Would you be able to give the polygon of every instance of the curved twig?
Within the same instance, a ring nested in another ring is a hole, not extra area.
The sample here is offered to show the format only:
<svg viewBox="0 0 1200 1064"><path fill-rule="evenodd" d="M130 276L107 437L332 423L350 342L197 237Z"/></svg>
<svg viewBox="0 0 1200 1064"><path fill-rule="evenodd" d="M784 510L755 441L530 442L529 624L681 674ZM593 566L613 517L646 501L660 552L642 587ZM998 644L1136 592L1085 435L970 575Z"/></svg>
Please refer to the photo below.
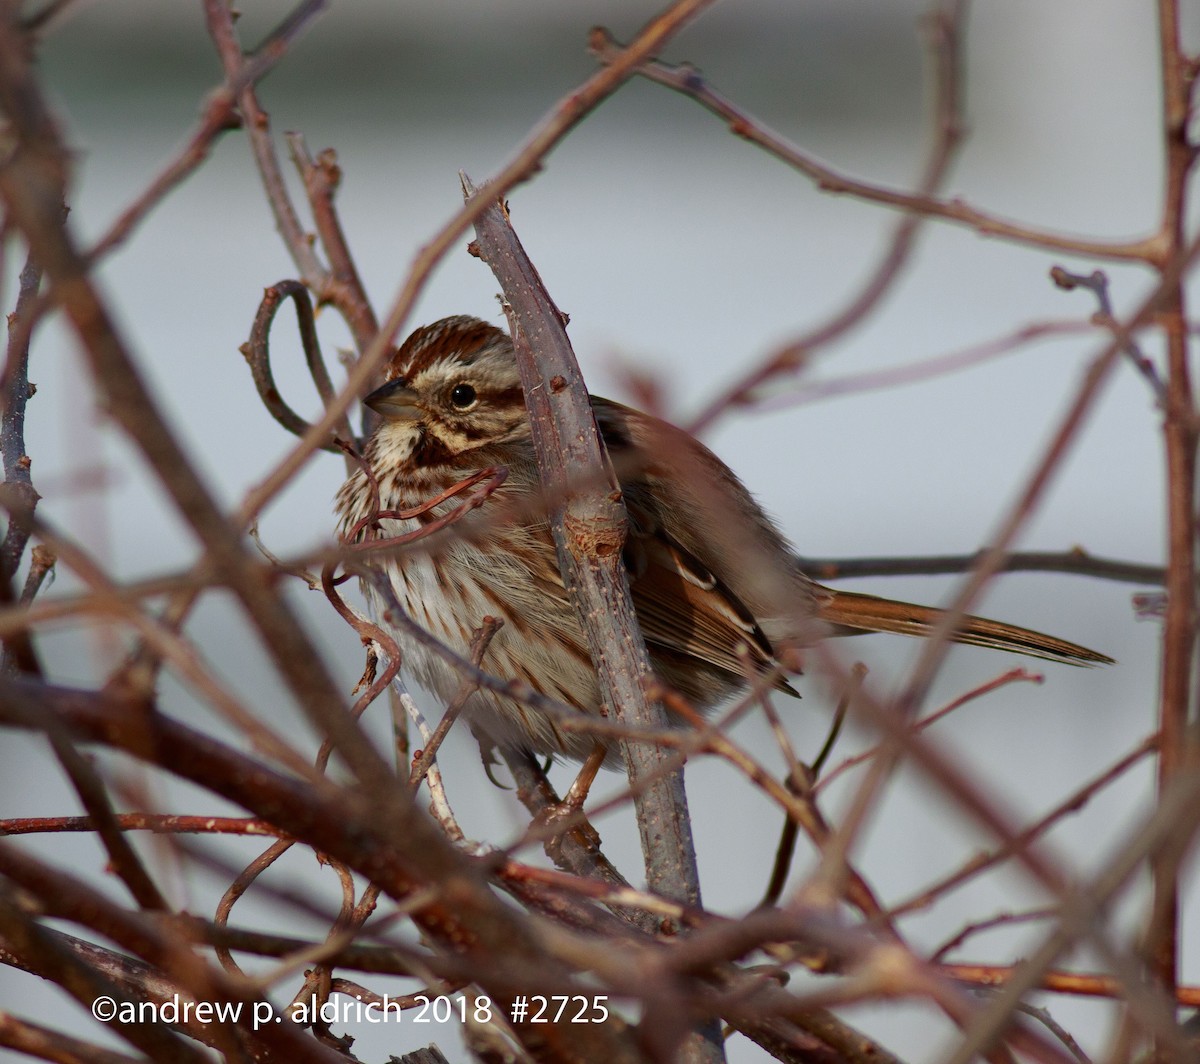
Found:
<svg viewBox="0 0 1200 1064"><path fill-rule="evenodd" d="M286 837L275 840L266 850L247 865L226 890L219 901L214 917L214 926L224 929L234 906L259 876L295 844L295 840ZM244 974L227 947L222 944L216 944L213 948L218 959L227 972L233 975Z"/></svg>
<svg viewBox="0 0 1200 1064"><path fill-rule="evenodd" d="M1162 243L1157 234L1129 241L1100 241L1068 236L1014 222L976 208L959 198L939 199L929 191L909 193L850 178L815 159L752 117L713 89L698 70L685 64L674 66L653 59L638 66L635 73L686 96L728 124L730 132L765 150L813 181L820 191L836 195L849 195L866 202L906 211L911 215L936 218L968 227L982 236L998 238L1033 247L1061 250L1084 256L1123 262L1161 262ZM594 29L588 46L592 53L604 65L621 53L621 45L603 28Z"/></svg>
<svg viewBox="0 0 1200 1064"><path fill-rule="evenodd" d="M352 526L343 537L344 549L357 553L376 552L408 544L432 534L456 522L478 507L503 485L508 475L507 467L497 466L477 471L444 491L414 507L396 510L382 509L367 515ZM438 505L478 485L455 509L422 523L419 528L391 537L372 537L360 543L356 541L362 532L383 520L407 520L421 518L428 514Z"/></svg>
<svg viewBox="0 0 1200 1064"><path fill-rule="evenodd" d="M271 368L268 338L276 314L284 299L290 298L295 304L300 335L307 365L322 402L327 405L332 401L336 393L323 359L315 327L314 311L307 288L296 280L282 280L267 288L257 311L249 340L240 349L250 368L257 392L268 412L286 430L299 437L309 431L311 424L295 412L283 398L276 385ZM347 417L343 414L341 419L334 427L335 433L352 442L355 438ZM322 450L341 455L344 450L335 442L336 438L321 445Z"/></svg>

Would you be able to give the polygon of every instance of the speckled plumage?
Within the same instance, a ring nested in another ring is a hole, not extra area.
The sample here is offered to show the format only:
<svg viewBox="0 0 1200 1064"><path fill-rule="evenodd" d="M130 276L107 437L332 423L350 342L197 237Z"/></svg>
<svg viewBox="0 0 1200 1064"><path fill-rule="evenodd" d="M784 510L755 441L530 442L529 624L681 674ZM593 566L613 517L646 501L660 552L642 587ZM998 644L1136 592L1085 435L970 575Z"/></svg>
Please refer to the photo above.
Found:
<svg viewBox="0 0 1200 1064"><path fill-rule="evenodd" d="M419 543L383 563L402 607L418 623L462 655L486 614L505 621L484 658L485 669L591 715L599 712L600 694L582 631L562 582L548 526L537 504L540 486L512 343L505 333L474 318L453 316L418 330L400 347L384 374L389 382L367 400L383 417L365 449L384 510L414 508L479 470L503 465L508 478L474 515L468 535L444 534L432 545ZM730 469L694 438L663 421L595 396L592 408L617 470L631 525L625 557L635 609L657 676L705 711L745 685L748 671L770 668L783 647L807 645L825 634L879 629L924 635L938 622L937 610L827 589L805 578L795 566L789 545ZM585 733L562 731L549 717L494 692L477 691L466 706L473 726L497 743L582 759L594 743ZM1109 659L1065 641L979 618L970 618L957 639L1075 663L1097 663ZM449 701L461 681L455 669L433 651L398 633L406 670L419 684ZM336 498L343 534L371 514L374 500L362 470L349 477ZM380 530L386 537L410 531L418 522L384 519ZM462 500L450 499L431 512L448 513Z"/></svg>

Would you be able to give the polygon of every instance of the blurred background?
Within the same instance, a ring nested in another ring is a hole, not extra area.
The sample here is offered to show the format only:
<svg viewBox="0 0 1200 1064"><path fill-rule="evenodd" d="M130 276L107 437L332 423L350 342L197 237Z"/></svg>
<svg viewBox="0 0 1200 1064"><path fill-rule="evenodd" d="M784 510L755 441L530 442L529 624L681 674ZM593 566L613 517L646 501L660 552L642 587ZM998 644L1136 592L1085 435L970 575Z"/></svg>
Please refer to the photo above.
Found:
<svg viewBox="0 0 1200 1064"><path fill-rule="evenodd" d="M510 198L516 228L561 309L592 391L618 398L629 365L656 378L670 416L683 422L771 351L837 312L874 268L898 216L879 208L823 194L683 97L635 80L584 122ZM629 0L549 5L533 0L364 0L333 5L259 88L276 133L299 130L313 152L334 147L345 175L337 204L360 272L382 317L416 254L460 203L459 168L480 183L508 159L532 126L595 68L585 42L594 23L627 40L656 8ZM937 380L795 406L780 387L775 410L723 417L705 437L810 557L969 552L985 543L1033 467L1102 339L1078 335L1032 346ZM1146 5L1127 0L980 0L969 16L965 88L969 138L945 190L993 213L1069 234L1115 240L1151 232L1161 206L1156 25ZM293 443L261 408L240 353L264 286L296 273L277 235L244 137L227 133L209 160L100 269L123 330L196 463L231 509ZM670 45L664 59L694 62L722 94L811 153L854 176L907 189L919 178L929 137L927 72L916 0L743 0L718 6ZM1046 683L1008 687L938 724L935 735L1019 819L1035 819L1155 729L1158 625L1135 620L1129 585L1034 573L994 581L978 612L1060 634L1120 660L1103 671L1037 665ZM40 68L77 157L71 216L84 243L99 237L183 143L221 73L198 4L82 3L45 40ZM1049 267L1109 270L1117 310L1133 308L1153 284L1149 272L1020 248L932 222L901 280L871 317L820 356L803 382L899 366L984 343L1035 321L1088 318L1092 298L1052 287ZM71 338L52 321L36 337L27 433L43 514L82 541L122 580L178 571L194 562L197 548L137 456L105 422ZM1164 526L1160 417L1144 381L1120 368L1019 545L1162 563ZM758 792L722 764L690 764L689 787L707 906L740 915L762 896L782 818ZM979 834L915 771L896 778L856 857L885 903L899 901L980 848ZM293 722L295 713L235 608L211 595L187 628L221 676L272 722ZM1051 847L1074 876L1099 868L1152 803L1152 767L1142 764L1052 834ZM341 461L321 454L262 519L264 542L283 556L330 543ZM452 802L468 835L503 845L524 822L513 796L488 784L465 731L442 755ZM931 948L970 921L1045 902L1018 871L1004 871L956 893L901 926L916 944ZM6 733L0 751L0 816L55 815L78 811L40 743ZM460 312L502 323L492 276L463 243L433 274L409 327ZM953 1033L932 1009L906 1004L847 1016L910 1061L936 1060ZM40 641L53 676L65 683L94 683L122 652L124 632L68 625ZM349 690L363 667L360 643L316 594L297 586L294 597ZM872 689L884 695L900 684L917 648L901 638L865 637L838 649L869 664ZM319 408L285 310L272 337L280 389L303 414ZM958 648L938 681L929 709L1022 662ZM62 996L25 975L0 967L0 1003L33 1019L62 1018ZM828 693L808 683L802 702L782 706L801 757L814 757L829 723ZM1052 1015L1093 1052L1107 1043L1112 1017L1103 1005L1047 996ZM451 1029L389 1026L384 1039L363 1027L355 1050L371 1058L436 1040L454 1057ZM958 957L1010 961L1041 940L1037 924L971 939ZM935 604L954 594L952 578L855 580L846 587ZM103 880L101 850L89 839L54 836L23 843ZM626 809L599 822L607 850L634 880L641 866L631 814ZM213 797L154 780L149 789L164 811L225 813ZM276 882L333 897L332 874L302 857L271 874ZM286 2L247 3L238 29L248 50L290 10ZM234 922L295 929L303 921L252 895L234 911ZM228 876L172 883L180 903L208 915ZM204 706L168 679L162 697L167 710L222 731ZM1194 881L1185 927L1185 981L1200 982ZM782 764L762 723L749 720L736 736L778 770ZM240 868L260 844L203 839L200 847ZM331 312L319 321L327 358L350 340ZM1144 890L1124 900L1120 924L1136 931ZM852 726L832 764L871 740ZM64 568L49 595L79 590ZM800 883L812 853L802 844L792 885ZM731 1060L764 1059L740 1039ZM831 816L858 777L829 795ZM594 794L614 793L622 781L606 774Z"/></svg>

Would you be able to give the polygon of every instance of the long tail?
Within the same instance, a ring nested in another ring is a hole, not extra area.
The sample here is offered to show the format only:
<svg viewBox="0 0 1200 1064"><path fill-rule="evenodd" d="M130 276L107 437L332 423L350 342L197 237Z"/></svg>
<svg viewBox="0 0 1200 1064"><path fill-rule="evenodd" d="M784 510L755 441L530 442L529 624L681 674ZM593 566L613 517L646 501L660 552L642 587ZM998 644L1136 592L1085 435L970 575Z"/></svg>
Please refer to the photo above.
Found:
<svg viewBox="0 0 1200 1064"><path fill-rule="evenodd" d="M834 635L860 634L867 632L882 632L921 636L929 636L945 614L941 609L905 603L868 595L826 588L831 597L821 605L820 617L835 627ZM1113 663L1113 658L1059 638L1005 623L968 615L951 638L956 642L988 648L1006 650L1038 658L1079 666L1092 666Z"/></svg>

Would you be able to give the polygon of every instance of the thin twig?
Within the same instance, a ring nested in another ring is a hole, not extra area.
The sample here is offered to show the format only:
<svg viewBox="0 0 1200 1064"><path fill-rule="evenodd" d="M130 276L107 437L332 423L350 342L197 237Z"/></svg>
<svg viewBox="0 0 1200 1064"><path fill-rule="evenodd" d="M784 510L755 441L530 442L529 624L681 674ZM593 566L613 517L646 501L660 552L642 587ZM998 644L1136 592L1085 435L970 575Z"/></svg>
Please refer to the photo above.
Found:
<svg viewBox="0 0 1200 1064"><path fill-rule="evenodd" d="M270 361L269 334L276 314L284 299L290 298L295 306L301 339L307 365L322 401L327 404L332 402L335 392L322 356L316 332L313 310L307 289L298 281L283 280L267 288L257 311L249 340L240 348L250 368L259 397L270 414L284 429L302 438L311 426L284 400L275 383ZM349 443L355 439L347 418L343 417L334 430L335 436ZM342 455L342 448L331 440L321 445L322 450Z"/></svg>
<svg viewBox="0 0 1200 1064"><path fill-rule="evenodd" d="M1080 810L1101 790L1157 749L1158 741L1157 735L1150 735L1122 758L1074 792L1065 800L1037 821L1026 827L1016 839L993 851L975 857L964 866L929 885L916 895L893 906L890 911L894 918L927 908L949 891L997 864L1012 857L1066 817Z"/></svg>
<svg viewBox="0 0 1200 1064"><path fill-rule="evenodd" d="M1074 321L1050 321L1024 325L1000 337L941 355L878 370L825 378L805 377L773 389L766 389L753 393L751 397L756 411L764 412L788 409L850 395L856 395L926 382L975 367L1038 340L1060 336L1089 335L1095 332L1097 325Z"/></svg>
<svg viewBox="0 0 1200 1064"><path fill-rule="evenodd" d="M687 427L695 434L730 406L744 403L765 383L781 375L792 374L807 365L813 353L860 324L886 295L910 260L925 217L934 211L913 209L916 204L927 204L946 178L963 137L961 72L966 0L943 0L928 13L924 21L933 70L933 104L931 145L916 194L896 200L894 204L910 208L896 226L884 254L860 291L842 308L817 327L779 350L775 355L736 381L730 389L709 404ZM667 74L669 82L729 121L734 132L751 137L760 127L726 101L711 93L700 78L672 76L670 70L658 62L644 64L639 72L655 71ZM850 188L847 182L839 188L827 183L833 172L783 145L777 138L765 137L783 151L782 156L808 174L821 173L822 187L840 191ZM611 40L604 49L606 55L611 54Z"/></svg>
<svg viewBox="0 0 1200 1064"><path fill-rule="evenodd" d="M242 89L236 99L279 232L305 283L321 298L330 281L330 273L318 259L290 199L271 137L268 117L259 104L251 82ZM226 0L203 0L206 22L229 81L234 84L240 77L246 62L234 28L234 14ZM325 0L307 0L297 11L314 13L326 7Z"/></svg>
<svg viewBox="0 0 1200 1064"><path fill-rule="evenodd" d="M1015 924L1033 921L1045 921L1057 917L1057 910L1052 908L1040 908L1019 913L1003 912L984 919L971 922L934 950L930 957L932 963L942 963L946 956L958 948L972 936L1000 927L1007 928Z"/></svg>
<svg viewBox="0 0 1200 1064"><path fill-rule="evenodd" d="M1091 1064L1091 1058L1086 1054L1067 1030L1054 1020L1047 1009L1030 1005L1025 1002L1017 1006L1017 1010L1035 1019L1048 1029L1063 1044L1076 1060L1077 1064Z"/></svg>
<svg viewBox="0 0 1200 1064"><path fill-rule="evenodd" d="M1046 971L1037 985L1037 989L1058 994L1118 1000L1124 996L1121 982L1110 975L1052 969ZM950 963L939 965L940 970L950 978L984 988L1003 987L1020 971L1020 965L993 965L989 964ZM1200 986L1179 986L1176 1000L1179 1005L1194 1008L1200 1007Z"/></svg>
<svg viewBox="0 0 1200 1064"><path fill-rule="evenodd" d="M785 785L794 794L815 805L815 781L819 779L825 763L834 749L854 694L867 675L867 668L859 662L852 667L850 686L840 694L833 718L824 743L810 766L799 766L768 698L763 698L763 708L790 763ZM776 905L781 895L791 866L798 833L798 823L789 815L784 821L769 881L760 906Z"/></svg>
<svg viewBox="0 0 1200 1064"><path fill-rule="evenodd" d="M336 306L346 321L359 351L365 351L378 333L378 324L362 283L332 200L342 177L335 154L330 148L320 152L316 160L312 159L302 136L297 133L287 133L286 138L292 159L303 180L317 232L330 263L331 279L323 296Z"/></svg>
<svg viewBox="0 0 1200 1064"><path fill-rule="evenodd" d="M1050 278L1060 288L1069 291L1079 288L1085 288L1093 294L1097 301L1099 309L1093 319L1095 323L1111 329L1116 321L1109 293L1109 279L1103 271L1097 270L1089 275L1073 273L1060 266L1051 267ZM1143 351L1133 336L1129 336L1123 346L1124 352L1136 370L1147 382L1154 393L1160 409L1166 411L1167 395L1167 384L1161 379L1153 362Z"/></svg>
<svg viewBox="0 0 1200 1064"><path fill-rule="evenodd" d="M675 0L648 22L619 57L564 97L532 131L501 170L464 203L463 207L424 244L414 259L406 279L382 323L379 332L350 373L335 403L328 405L326 413L255 489L248 493L239 513L245 522L264 507L291 480L357 398L365 392L391 351L391 343L410 313L433 268L485 210L516 186L537 172L543 160L581 120L633 76L638 65L661 50L665 43L715 0ZM229 20L222 0L204 0L213 18ZM297 240L307 246L297 224ZM321 287L310 285L320 295Z"/></svg>
<svg viewBox="0 0 1200 1064"><path fill-rule="evenodd" d="M424 777L449 731L461 713L470 697L478 690L478 684L470 677L464 676L454 696L448 704L442 718L428 739L423 739L423 748L413 763L410 774L410 785L416 787ZM491 641L504 622L486 615L472 637L468 650L469 658L476 667L482 667L483 658Z"/></svg>
<svg viewBox="0 0 1200 1064"><path fill-rule="evenodd" d="M122 244L141 221L208 158L213 144L219 135L240 125L236 109L237 102L253 96L252 86L269 72L286 54L291 45L325 6L326 0L304 0L286 20L266 38L255 56L227 67L226 83L213 92L196 129L182 150L163 170L133 204L126 209L86 255L89 262L95 262ZM242 117L250 118L243 106Z"/></svg>
<svg viewBox="0 0 1200 1064"><path fill-rule="evenodd" d="M980 551L972 554L860 558L821 558L797 557L797 563L804 572L821 581L876 576L932 575L959 574L973 571L986 552ZM1163 567L1094 556L1079 546L1063 552L1013 552L1006 555L997 572L1053 572L1092 577L1126 583L1164 585L1167 571Z"/></svg>
<svg viewBox="0 0 1200 1064"><path fill-rule="evenodd" d="M920 733L955 710L1003 686L1021 681L1039 684L1044 680L1040 674L1031 673L1023 667L1019 667L988 681L957 697L942 707L913 723L910 728L914 734ZM853 767L868 761L879 753L881 746L877 745L847 758L814 783L814 791L825 790L834 780Z"/></svg>
<svg viewBox="0 0 1200 1064"><path fill-rule="evenodd" d="M1162 254L1162 243L1156 234L1134 241L1096 241L1062 235L1013 222L973 207L959 198L940 200L928 193L907 193L847 177L791 144L712 89L699 71L689 66L673 67L657 61L644 64L636 73L691 98L728 124L732 133L764 149L811 179L821 191L846 196L904 211L912 215L935 218L963 225L983 235L1043 249L1066 251L1088 258L1103 258L1118 261L1156 262ZM588 45L600 62L609 62L619 46L605 29L596 29Z"/></svg>

